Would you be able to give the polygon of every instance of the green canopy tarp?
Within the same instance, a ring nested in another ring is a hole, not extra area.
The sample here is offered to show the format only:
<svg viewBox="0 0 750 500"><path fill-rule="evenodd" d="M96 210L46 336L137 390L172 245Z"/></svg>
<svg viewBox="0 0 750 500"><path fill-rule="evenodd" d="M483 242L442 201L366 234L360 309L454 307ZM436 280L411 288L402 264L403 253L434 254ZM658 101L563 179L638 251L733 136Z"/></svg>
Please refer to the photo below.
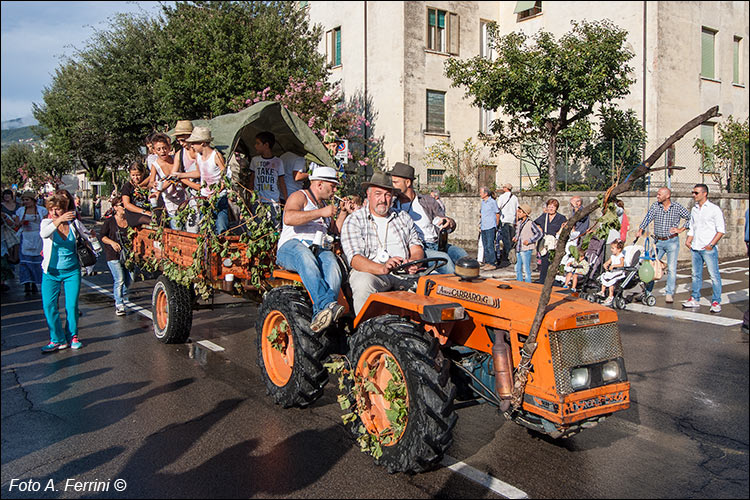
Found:
<svg viewBox="0 0 750 500"><path fill-rule="evenodd" d="M244 110L219 116L209 120L193 120L193 125L206 127L210 129L214 139L213 144L229 159L234 151L239 151L249 157L256 155L255 146L255 136L262 131L268 131L274 134L276 141L273 150L274 155L278 156L285 152L289 151L319 164L336 168L333 160L328 151L313 131L303 120L276 101L263 101L255 104ZM168 133L173 136L173 129Z"/></svg>

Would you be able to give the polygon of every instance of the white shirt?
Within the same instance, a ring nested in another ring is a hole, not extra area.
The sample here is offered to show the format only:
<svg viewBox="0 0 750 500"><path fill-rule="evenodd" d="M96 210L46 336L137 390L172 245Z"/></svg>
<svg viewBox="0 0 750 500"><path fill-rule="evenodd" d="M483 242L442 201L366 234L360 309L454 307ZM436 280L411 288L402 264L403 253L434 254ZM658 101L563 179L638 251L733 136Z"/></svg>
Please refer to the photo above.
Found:
<svg viewBox="0 0 750 500"><path fill-rule="evenodd" d="M284 167L284 179L287 190L287 196L291 195L294 192L302 189L302 182L295 180L295 173L300 171L302 172L306 172L306 167L304 158L291 152L286 152L278 157L282 160Z"/></svg>
<svg viewBox="0 0 750 500"><path fill-rule="evenodd" d="M404 248L402 243L396 234L391 234L389 239L388 230L388 226L390 222L390 217L380 217L373 215L374 220L377 228L378 247L378 251L374 260L381 263L385 263L390 257L400 257L405 258ZM387 252L387 257L381 252L384 248Z"/></svg>
<svg viewBox="0 0 750 500"><path fill-rule="evenodd" d="M702 207L696 203L691 210L690 225L688 232L688 237L693 237L691 247L694 250L701 250L710 243L717 233L726 233L724 217L720 208L708 200L706 200Z"/></svg>
<svg viewBox="0 0 750 500"><path fill-rule="evenodd" d="M496 199L499 210L501 210L501 222L506 223L515 224L518 206L518 198L509 191L506 191Z"/></svg>
<svg viewBox="0 0 750 500"><path fill-rule="evenodd" d="M397 209L406 212L413 220L420 237L425 243L436 243L438 239L438 235L434 223L428 219L426 212L419 202L417 196L411 202L405 203L397 202Z"/></svg>
<svg viewBox="0 0 750 500"><path fill-rule="evenodd" d="M284 165L280 158L274 157L266 159L259 155L252 157L250 164L250 170L254 172L254 189L259 196L259 200L263 203L278 203L280 198L279 177L285 177L284 172Z"/></svg>

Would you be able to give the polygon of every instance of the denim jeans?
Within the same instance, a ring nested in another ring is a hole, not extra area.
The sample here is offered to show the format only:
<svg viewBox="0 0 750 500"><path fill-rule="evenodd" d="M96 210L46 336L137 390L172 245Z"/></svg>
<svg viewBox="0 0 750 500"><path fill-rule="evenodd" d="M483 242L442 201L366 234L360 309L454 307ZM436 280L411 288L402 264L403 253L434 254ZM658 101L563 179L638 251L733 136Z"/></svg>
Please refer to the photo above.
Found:
<svg viewBox="0 0 750 500"><path fill-rule="evenodd" d="M517 281L531 282L531 265L530 267L532 250L531 249L516 253L517 259L515 266L516 273L516 277ZM523 276L525 273L525 278Z"/></svg>
<svg viewBox="0 0 750 500"><path fill-rule="evenodd" d="M692 254L692 292L691 296L696 300L700 300L702 283L703 283L703 264L705 263L711 279L712 285L712 297L711 302L721 303L722 284L719 270L718 255L718 250L715 246L711 251L701 250L691 250Z"/></svg>
<svg viewBox="0 0 750 500"><path fill-rule="evenodd" d="M63 270L54 269L50 267L43 275L41 287L42 303L45 316L49 329L51 342L58 343L68 342L78 333L78 302L81 279L81 271L80 267ZM64 284L67 331L62 329L58 301L62 285Z"/></svg>
<svg viewBox="0 0 750 500"><path fill-rule="evenodd" d="M448 244L445 252L437 251L437 243L425 243L424 254L425 252L425 258L445 258L447 263L437 268L435 272L438 274L455 274L455 263L461 258L467 256L467 252L463 248Z"/></svg>
<svg viewBox="0 0 750 500"><path fill-rule="evenodd" d="M217 235L223 233L228 229L229 223L229 218L228 213L229 207L228 200L226 195L219 198L216 210L214 213L215 219L215 232Z"/></svg>
<svg viewBox="0 0 750 500"><path fill-rule="evenodd" d="M499 232L499 238L503 243L503 249L498 255L501 260L508 260L509 252L512 247L512 241L514 226L510 223L502 223Z"/></svg>
<svg viewBox="0 0 750 500"><path fill-rule="evenodd" d="M483 257L484 262L488 264L495 265L496 263L496 256L494 243L496 234L496 228L492 228L485 230L481 230L481 234L484 252Z"/></svg>
<svg viewBox="0 0 750 500"><path fill-rule="evenodd" d="M332 302L337 301L342 281L342 275L335 255L330 250L323 250L316 257L310 249L301 241L293 239L285 242L277 252L277 263L284 268L298 273L313 302L313 316Z"/></svg>
<svg viewBox="0 0 750 500"><path fill-rule="evenodd" d="M674 295L676 286L676 278L677 264L679 249L679 238L675 237L667 240L657 240L655 247L657 258L661 259L666 253L667 257L667 281L665 294L670 295ZM649 292L653 291L655 281L651 281L646 287Z"/></svg>
<svg viewBox="0 0 750 500"><path fill-rule="evenodd" d="M106 261L112 275L114 283L114 292L115 305L118 306L124 305L124 295L126 294L129 287L133 281L133 273L124 268L120 260L113 260L109 261Z"/></svg>

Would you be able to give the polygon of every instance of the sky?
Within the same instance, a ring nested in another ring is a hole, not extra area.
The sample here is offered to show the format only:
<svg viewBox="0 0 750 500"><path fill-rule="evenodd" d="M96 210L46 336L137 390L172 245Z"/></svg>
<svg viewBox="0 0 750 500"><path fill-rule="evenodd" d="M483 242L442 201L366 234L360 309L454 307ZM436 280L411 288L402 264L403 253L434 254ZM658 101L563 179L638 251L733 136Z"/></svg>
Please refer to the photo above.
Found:
<svg viewBox="0 0 750 500"><path fill-rule="evenodd" d="M155 1L59 1L1 1L1 28L1 121L30 116L32 112L32 102L42 104L42 90L51 85L53 76L62 56L72 56L76 49L82 49L94 32L94 28L103 29L108 27L108 18L117 13L145 11L154 14L158 14L159 4Z"/></svg>

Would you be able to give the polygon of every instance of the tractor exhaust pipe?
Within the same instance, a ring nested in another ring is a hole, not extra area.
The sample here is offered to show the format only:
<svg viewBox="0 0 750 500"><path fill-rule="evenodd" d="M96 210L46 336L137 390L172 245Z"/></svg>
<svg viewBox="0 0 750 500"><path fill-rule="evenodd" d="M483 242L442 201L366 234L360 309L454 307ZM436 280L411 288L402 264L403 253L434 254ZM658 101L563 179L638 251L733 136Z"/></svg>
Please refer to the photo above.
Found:
<svg viewBox="0 0 750 500"><path fill-rule="evenodd" d="M493 363L495 375L495 390L497 395L501 401L500 410L506 412L510 406L513 387L513 367L510 346L502 338L496 338L492 348Z"/></svg>

